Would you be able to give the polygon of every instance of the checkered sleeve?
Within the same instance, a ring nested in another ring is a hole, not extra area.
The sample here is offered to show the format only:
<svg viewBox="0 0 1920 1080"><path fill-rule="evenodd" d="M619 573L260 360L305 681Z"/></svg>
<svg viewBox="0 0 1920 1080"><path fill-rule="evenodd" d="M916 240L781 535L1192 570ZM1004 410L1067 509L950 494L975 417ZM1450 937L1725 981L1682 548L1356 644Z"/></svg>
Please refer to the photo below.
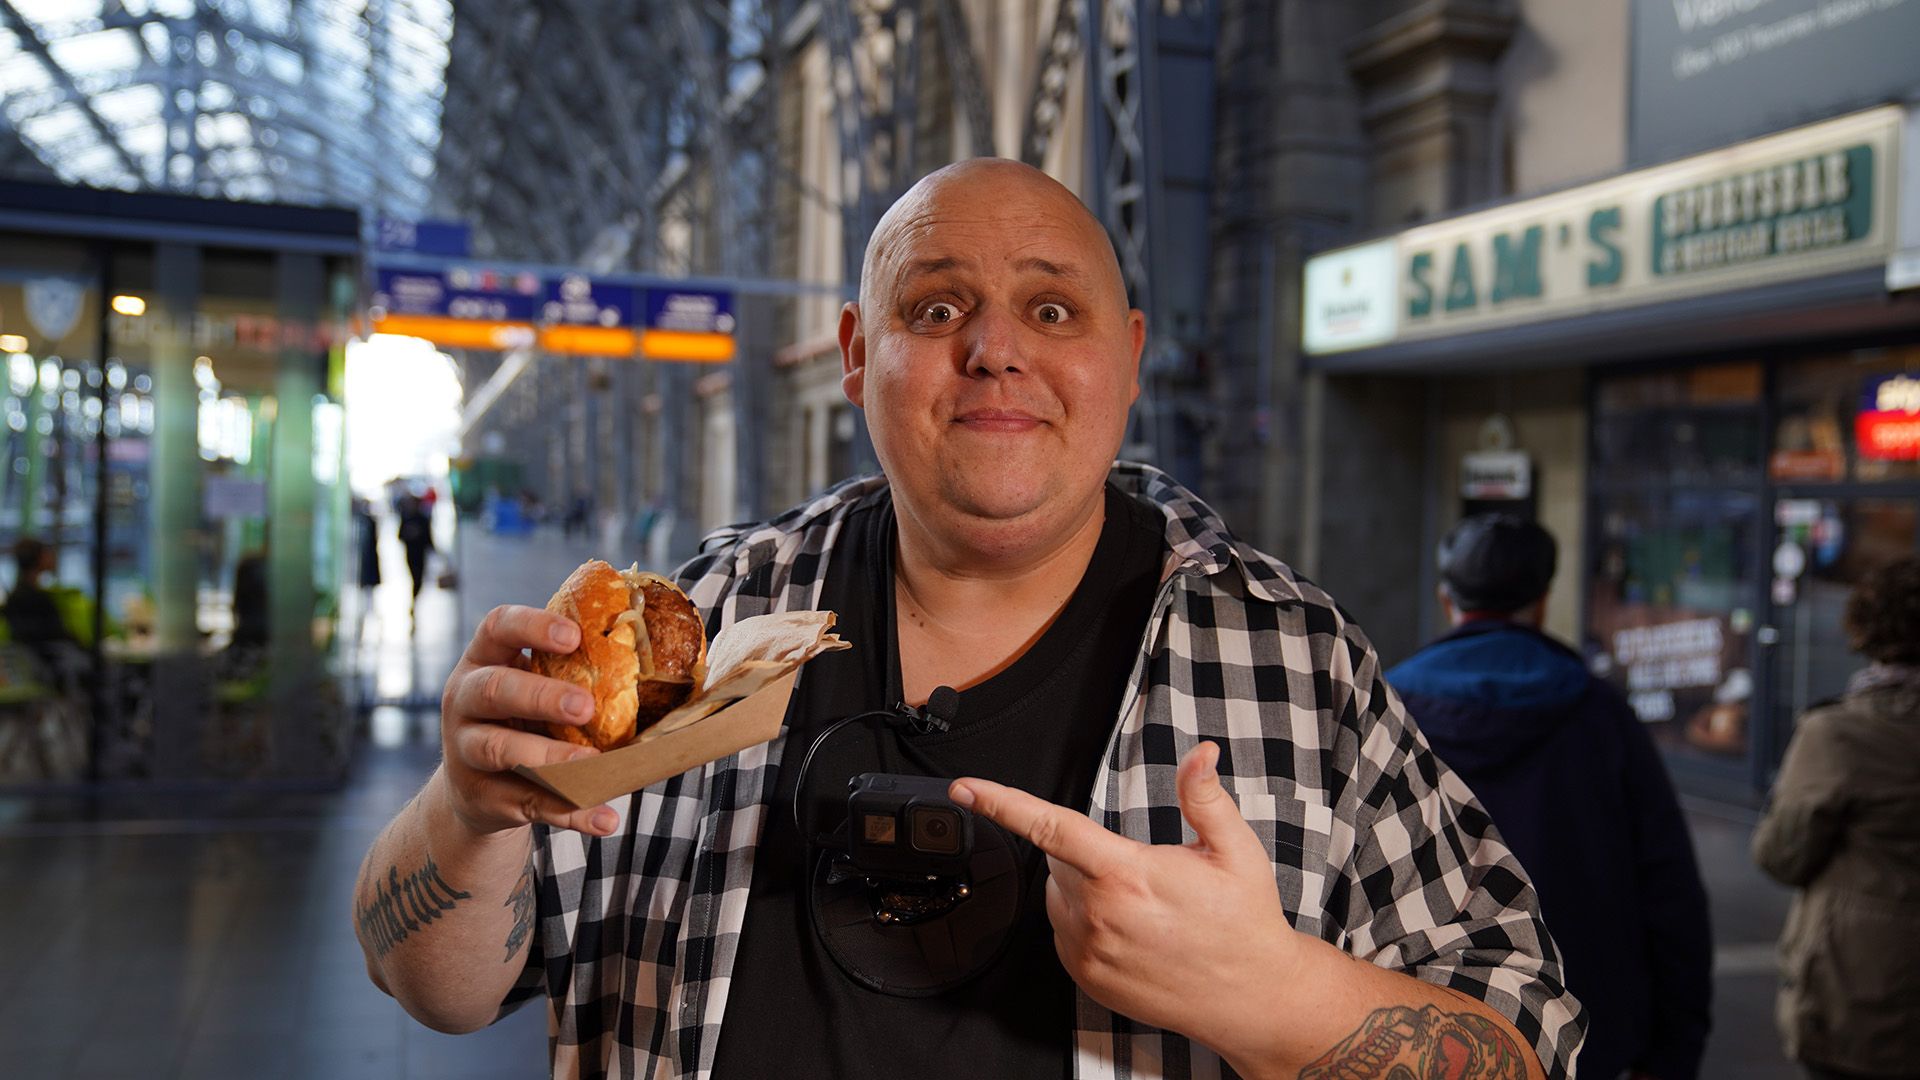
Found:
<svg viewBox="0 0 1920 1080"><path fill-rule="evenodd" d="M1585 1012L1563 984L1559 955L1545 925L1530 881L1464 783L1437 758L1384 680L1376 652L1356 627L1344 619L1334 659L1334 682L1349 692L1339 723L1358 740L1345 809L1357 825L1353 850L1335 884L1328 917L1340 921L1348 952L1377 964L1473 996L1510 1020L1534 1048L1550 1079L1568 1079L1586 1028Z"/></svg>

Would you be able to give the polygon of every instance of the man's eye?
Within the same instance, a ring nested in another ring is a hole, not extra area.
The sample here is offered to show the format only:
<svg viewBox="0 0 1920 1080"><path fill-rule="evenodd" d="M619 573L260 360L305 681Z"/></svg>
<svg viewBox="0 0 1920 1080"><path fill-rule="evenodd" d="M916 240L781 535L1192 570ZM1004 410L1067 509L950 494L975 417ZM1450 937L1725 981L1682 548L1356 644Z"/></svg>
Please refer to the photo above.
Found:
<svg viewBox="0 0 1920 1080"><path fill-rule="evenodd" d="M959 313L954 305L943 302L937 302L927 306L923 313L923 319L928 322L936 324L946 324L957 318Z"/></svg>
<svg viewBox="0 0 1920 1080"><path fill-rule="evenodd" d="M1056 324L1066 322L1070 317L1070 313L1064 305L1049 302L1038 305L1035 309L1035 317L1041 322L1047 324Z"/></svg>

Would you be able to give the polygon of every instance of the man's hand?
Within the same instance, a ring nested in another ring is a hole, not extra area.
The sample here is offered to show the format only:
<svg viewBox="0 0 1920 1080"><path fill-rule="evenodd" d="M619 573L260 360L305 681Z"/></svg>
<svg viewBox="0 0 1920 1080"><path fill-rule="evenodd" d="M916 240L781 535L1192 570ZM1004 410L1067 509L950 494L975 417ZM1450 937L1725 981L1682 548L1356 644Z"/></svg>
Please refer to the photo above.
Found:
<svg viewBox="0 0 1920 1080"><path fill-rule="evenodd" d="M1260 990L1286 977L1298 954L1297 936L1284 913L1267 848L1241 815L1217 776L1218 746L1204 742L1184 756L1176 778L1181 813L1199 836L1194 844L1146 845L1114 834L1085 816L1013 788L970 777L953 782L951 797L1035 844L1048 858L1046 905L1061 962L1074 981L1101 1005L1146 1024L1179 1032L1229 1057L1257 1042L1273 1024L1273 998Z"/></svg>
<svg viewBox="0 0 1920 1080"><path fill-rule="evenodd" d="M594 835L610 835L618 818L609 807L575 809L559 797L512 773L517 764L536 766L586 757L597 751L522 729L515 720L541 720L580 726L593 716L592 696L565 682L538 675L526 669L523 647L564 654L579 646L580 628L571 621L541 609L503 605L488 612L446 684L442 702L442 733L446 789L455 817L478 836L541 822Z"/></svg>

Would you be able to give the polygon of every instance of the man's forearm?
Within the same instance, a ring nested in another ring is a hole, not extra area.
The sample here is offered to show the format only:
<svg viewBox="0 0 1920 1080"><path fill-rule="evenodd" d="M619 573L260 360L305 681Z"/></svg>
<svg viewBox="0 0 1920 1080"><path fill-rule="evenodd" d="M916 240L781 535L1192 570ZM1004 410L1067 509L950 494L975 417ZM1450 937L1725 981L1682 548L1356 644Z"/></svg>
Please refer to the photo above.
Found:
<svg viewBox="0 0 1920 1080"><path fill-rule="evenodd" d="M354 924L373 980L423 1023L442 1031L470 1031L490 1023L521 970L533 925L537 882L532 856L530 827L478 837L456 820L444 795L445 774L438 771L370 848L355 887Z"/></svg>
<svg viewBox="0 0 1920 1080"><path fill-rule="evenodd" d="M1223 1030L1222 1044L1209 1043L1244 1077L1261 1080L1389 1080L1405 1075L1422 1080L1542 1080L1545 1073L1532 1047L1522 1040L1509 1022L1478 999L1361 961L1317 939L1307 939L1283 984L1252 999L1265 1022L1242 1018Z"/></svg>

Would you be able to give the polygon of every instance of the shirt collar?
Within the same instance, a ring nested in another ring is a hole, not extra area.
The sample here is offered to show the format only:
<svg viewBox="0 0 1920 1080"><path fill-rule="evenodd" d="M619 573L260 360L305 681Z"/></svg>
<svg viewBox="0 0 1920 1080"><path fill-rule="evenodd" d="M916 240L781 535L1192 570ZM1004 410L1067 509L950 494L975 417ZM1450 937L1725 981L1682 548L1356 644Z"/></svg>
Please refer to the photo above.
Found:
<svg viewBox="0 0 1920 1080"><path fill-rule="evenodd" d="M1122 492L1145 500L1161 512L1166 522L1164 535L1170 554L1170 573L1209 577L1226 574L1237 575L1250 595L1274 604L1304 599L1292 572L1285 565L1237 541L1211 507L1164 472L1145 463L1117 461L1108 477Z"/></svg>
<svg viewBox="0 0 1920 1080"><path fill-rule="evenodd" d="M1274 604L1303 599L1297 580L1287 566L1237 541L1210 506L1163 471L1141 462L1115 461L1108 478L1122 493L1140 498L1160 512L1165 522L1163 536L1170 555L1166 577L1176 573L1203 578L1233 573L1253 596ZM873 474L849 479L762 527L777 533L794 533L843 516L861 501L889 483L883 474ZM758 530L744 538L750 541L763 538Z"/></svg>

